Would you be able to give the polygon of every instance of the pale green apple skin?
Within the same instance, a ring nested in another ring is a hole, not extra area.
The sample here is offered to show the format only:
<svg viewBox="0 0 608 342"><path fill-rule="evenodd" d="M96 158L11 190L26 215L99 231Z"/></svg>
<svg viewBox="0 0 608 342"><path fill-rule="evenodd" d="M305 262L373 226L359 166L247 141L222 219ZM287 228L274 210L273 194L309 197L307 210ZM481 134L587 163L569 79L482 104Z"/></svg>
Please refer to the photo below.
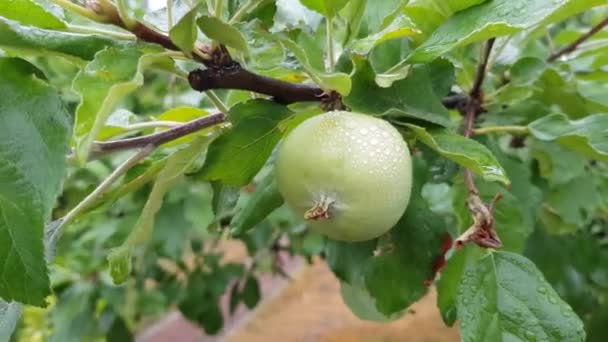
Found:
<svg viewBox="0 0 608 342"><path fill-rule="evenodd" d="M280 146L275 164L278 188L288 205L299 215L304 215L322 196L328 196L334 200L329 209L329 219L307 220L312 229L333 239L352 242L369 240L384 234L393 227L405 212L410 197L412 177L412 165L409 149L398 131L386 121L368 115L339 111L335 111L319 115L306 120L289 133Z"/></svg>

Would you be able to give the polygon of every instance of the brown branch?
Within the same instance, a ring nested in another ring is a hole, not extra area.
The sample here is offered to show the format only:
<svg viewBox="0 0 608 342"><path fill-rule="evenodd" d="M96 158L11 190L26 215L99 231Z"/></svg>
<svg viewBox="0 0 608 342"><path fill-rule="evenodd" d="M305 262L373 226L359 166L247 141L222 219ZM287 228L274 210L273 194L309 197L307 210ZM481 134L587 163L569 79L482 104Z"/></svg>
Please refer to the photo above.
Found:
<svg viewBox="0 0 608 342"><path fill-rule="evenodd" d="M160 45L169 50L179 51L179 49L171 40L168 36L161 33L152 29L140 22L136 22L135 26L130 30L137 38L143 41L154 43Z"/></svg>
<svg viewBox="0 0 608 342"><path fill-rule="evenodd" d="M567 46L556 52L550 55L547 59L548 62L552 62L556 60L562 56L570 53L576 50L578 46L588 39L593 35L598 32L604 27L608 25L608 18L606 18L600 22L596 25L591 28L588 32L582 35L576 40Z"/></svg>
<svg viewBox="0 0 608 342"><path fill-rule="evenodd" d="M235 89L251 91L267 95L272 96L275 101L285 104L289 104L294 102L321 101L328 96L322 89L314 85L291 83L279 80L253 73L241 67L237 62L233 62L231 66L218 68L214 67L203 70L199 69L191 72L188 77L189 82L192 88L199 91L204 91L212 89Z"/></svg>
<svg viewBox="0 0 608 342"><path fill-rule="evenodd" d="M455 245L459 247L466 243L471 242L485 248L499 248L502 244L496 233L495 224L495 220L493 216L493 208L500 197L498 194L490 205L485 204L479 195L479 191L474 181L472 172L465 168L464 171L464 183L469 193L467 202L467 206L473 218L473 225L456 239ZM483 96L482 87L486 74L488 61L495 38L492 38L487 41L478 65L476 77L467 102L464 107L460 109L464 117L464 122L463 135L469 139L474 133L474 124L478 115L484 112L483 105Z"/></svg>
<svg viewBox="0 0 608 342"><path fill-rule="evenodd" d="M134 138L103 142L96 142L93 146L91 152L91 159L104 154L124 150L144 147L147 146L158 146L164 143L175 140L179 138L209 127L216 125L225 121L226 115L222 113L216 113L197 119L191 121L187 123L161 132Z"/></svg>
<svg viewBox="0 0 608 342"><path fill-rule="evenodd" d="M481 88L486 75L486 71L490 54L496 38L492 38L487 41L483 53L477 68L476 78L473 86L470 92L470 97L478 102L482 102L482 95Z"/></svg>

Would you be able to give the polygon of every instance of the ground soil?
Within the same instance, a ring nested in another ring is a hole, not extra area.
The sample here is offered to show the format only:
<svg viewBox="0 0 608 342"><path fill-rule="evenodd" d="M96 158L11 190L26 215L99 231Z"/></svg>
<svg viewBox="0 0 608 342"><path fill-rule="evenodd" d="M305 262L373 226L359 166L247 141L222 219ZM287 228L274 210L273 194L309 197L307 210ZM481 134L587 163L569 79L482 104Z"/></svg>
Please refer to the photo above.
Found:
<svg viewBox="0 0 608 342"><path fill-rule="evenodd" d="M260 279L263 296L262 302L251 312L242 307L232 316L228 315L224 330L218 336L207 336L200 329L183 318L175 311L140 334L138 342L187 342L210 341L252 342L263 341L325 341L330 342L397 341L420 342L455 342L460 341L457 328L447 328L443 323L436 307L436 295L433 289L420 301L412 306L409 313L400 319L390 323L378 323L362 321L353 315L342 301L338 281L322 260L309 265L301 260L292 260L288 265L288 270L294 279L289 281L282 278L266 276ZM238 260L242 255L242 251L238 247L231 257Z"/></svg>

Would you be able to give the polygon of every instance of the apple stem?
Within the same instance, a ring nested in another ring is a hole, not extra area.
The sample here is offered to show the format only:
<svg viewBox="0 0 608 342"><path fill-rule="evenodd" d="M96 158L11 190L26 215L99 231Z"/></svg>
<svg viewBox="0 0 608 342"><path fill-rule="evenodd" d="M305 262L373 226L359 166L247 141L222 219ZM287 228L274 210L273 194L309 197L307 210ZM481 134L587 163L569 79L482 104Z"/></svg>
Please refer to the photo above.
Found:
<svg viewBox="0 0 608 342"><path fill-rule="evenodd" d="M304 217L307 220L324 220L330 218L330 207L335 201L333 198L323 193L316 201L312 208L305 212Z"/></svg>

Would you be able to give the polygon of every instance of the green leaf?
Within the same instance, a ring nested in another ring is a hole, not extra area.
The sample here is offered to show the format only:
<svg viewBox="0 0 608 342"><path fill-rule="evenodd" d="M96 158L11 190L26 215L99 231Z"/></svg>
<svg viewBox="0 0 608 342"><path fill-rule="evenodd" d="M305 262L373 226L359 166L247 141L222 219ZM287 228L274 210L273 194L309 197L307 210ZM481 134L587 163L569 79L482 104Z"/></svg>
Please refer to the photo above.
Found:
<svg viewBox="0 0 608 342"><path fill-rule="evenodd" d="M571 224L575 227L581 227L591 218L596 208L600 206L600 195L598 192L599 184L594 177L584 176L572 180L553 189L545 194L545 204L544 209L560 216L565 223ZM552 227L547 228L552 232Z"/></svg>
<svg viewBox="0 0 608 342"><path fill-rule="evenodd" d="M460 281L464 274L466 268L477 261L483 255L482 249L469 245L460 250L455 251L454 255L448 259L445 267L441 272L440 277L436 284L437 294L437 305L439 309L443 320L447 325L452 326L455 322L457 318L457 308L458 290L460 285Z"/></svg>
<svg viewBox="0 0 608 342"><path fill-rule="evenodd" d="M159 173L144 207L139 217L127 239L121 246L112 251L108 258L110 266L111 274L116 285L126 281L130 266L130 258L133 250L148 241L153 231L156 216L163 203L164 196L191 166L194 161L200 156L209 141L209 138L197 138L190 145L171 154L167 162L163 168Z"/></svg>
<svg viewBox="0 0 608 342"><path fill-rule="evenodd" d="M566 300L582 318L597 313L598 307L597 298L593 295L598 286L602 287L602 291L606 290L608 275L608 254L597 237L590 233L581 231L564 235L554 235L541 229L537 229L530 239L525 253L527 257L531 259L564 300Z"/></svg>
<svg viewBox="0 0 608 342"><path fill-rule="evenodd" d="M182 314L187 318L201 325L208 334L216 334L221 328L223 324L223 315L219 305L220 298L225 292L229 284L234 278L239 276L243 273L243 269L242 265L232 264L228 264L224 266L219 266L216 261L206 261L204 269L199 268L189 274L186 288L181 290L178 306Z"/></svg>
<svg viewBox="0 0 608 342"><path fill-rule="evenodd" d="M282 64L285 59L285 55L283 47L280 42L271 38L263 24L260 20L255 19L251 21L240 25L239 28L243 33L248 43L250 52L249 59L247 63L248 68L255 70L266 70L276 68L277 66Z"/></svg>
<svg viewBox="0 0 608 342"><path fill-rule="evenodd" d="M460 294L458 300L458 317L460 321L461 338L465 341L494 341L509 340L585 341L585 334L583 324L568 304L562 301L534 264L523 256L508 252L496 252L489 254L467 270L461 281Z"/></svg>
<svg viewBox="0 0 608 342"><path fill-rule="evenodd" d="M284 37L279 38L279 40L284 47L292 52L305 71L314 82L325 91L335 90L342 95L345 96L349 94L351 90L351 80L348 74L342 73L327 73L319 71L312 66L306 51L292 40Z"/></svg>
<svg viewBox="0 0 608 342"><path fill-rule="evenodd" d="M184 52L188 55L190 55L198 36L198 30L195 22L199 9L199 5L195 6L176 23L169 32L169 35L172 42Z"/></svg>
<svg viewBox="0 0 608 342"><path fill-rule="evenodd" d="M408 21L406 17L402 16L398 16L390 25L378 32L356 41L352 43L352 48L355 53L366 55L370 52L372 48L384 42L392 39L396 39L417 34L421 32L415 28L412 23Z"/></svg>
<svg viewBox="0 0 608 342"><path fill-rule="evenodd" d="M336 16L337 12L341 10L350 0L299 0L302 4L310 9L315 11L329 18L332 18Z"/></svg>
<svg viewBox="0 0 608 342"><path fill-rule="evenodd" d="M43 242L45 222L49 219L56 199L60 192L66 171L65 161L71 128L69 115L58 94L43 81L36 77L41 73L34 66L23 60L14 58L0 58L0 94L9 100L0 102L0 186L0 278L4 279L0 284L0 297L8 301L15 300L23 303L41 306L46 305L45 298L50 292Z"/></svg>
<svg viewBox="0 0 608 342"><path fill-rule="evenodd" d="M529 124L528 127L533 136L542 141L553 141L565 147L592 158L608 161L608 114L596 114L577 120L569 120L564 114L553 114L544 117Z"/></svg>
<svg viewBox="0 0 608 342"><path fill-rule="evenodd" d="M427 129L411 124L404 124L411 129L415 136L425 144L445 157L469 169L474 173L482 177L488 181L498 181L504 184L509 184L509 180L506 176L505 171L493 155L485 146L474 140L466 138L460 135L445 129Z"/></svg>
<svg viewBox="0 0 608 342"><path fill-rule="evenodd" d="M545 27L549 24L558 22L582 12L597 6L607 5L605 0L565 0L562 6L555 11L548 17L544 19L540 27Z"/></svg>
<svg viewBox="0 0 608 342"><path fill-rule="evenodd" d="M417 193L412 193L413 197L404 215L390 232L387 248L386 252L370 260L365 269L365 284L370 294L376 301L378 311L388 316L400 312L421 298L427 291L426 281L432 280L435 261L440 256L442 243L446 233L443 219L429 210L427 203L420 197L420 188Z"/></svg>
<svg viewBox="0 0 608 342"><path fill-rule="evenodd" d="M374 240L353 243L331 240L328 239L325 248L326 260L332 271L339 279L348 284L355 284L358 277L363 274L364 266L373 255L375 249L378 241Z"/></svg>
<svg viewBox="0 0 608 342"><path fill-rule="evenodd" d="M344 103L354 111L385 116L391 121L412 120L420 120L443 126L451 126L447 111L441 102L440 98L435 92L429 75L434 70L433 65L417 66L410 71L405 79L397 81L387 88L382 88L376 84L376 75L369 61L359 56L353 55L353 61L355 65L355 72L352 77L353 86L349 95L344 98Z"/></svg>
<svg viewBox="0 0 608 342"><path fill-rule="evenodd" d="M345 19L347 23L347 30L346 35L344 39L344 46L352 40L358 37L361 25L362 20L364 16L367 4L367 0L353 0L349 1L345 15Z"/></svg>
<svg viewBox="0 0 608 342"><path fill-rule="evenodd" d="M534 90L533 98L539 100L549 107L558 105L560 109L571 118L575 119L582 118L588 115L600 112L608 112L608 107L584 97L578 90L578 83L573 79L573 73L565 74L555 69L550 68L545 70L533 85L530 90Z"/></svg>
<svg viewBox="0 0 608 342"><path fill-rule="evenodd" d="M532 140L530 145L531 155L538 163L539 172L541 176L549 181L551 185L557 185L566 183L574 179L582 176L588 161L586 158L575 152L567 149L559 145L554 143Z"/></svg>
<svg viewBox="0 0 608 342"><path fill-rule="evenodd" d="M427 203L421 196L421 190L428 170L422 159L414 158L414 178L416 182L413 187L410 203L404 215L391 231L379 239L356 243L328 241L326 247L326 259L331 269L343 283L343 290L348 297L347 304L354 304L360 318L370 318L374 320L391 320L402 314L406 308L419 299L427 292L426 282L433 279L435 263L441 252L441 247L447 234L445 225L442 218L430 210ZM375 309L371 310L365 307L373 303Z"/></svg>
<svg viewBox="0 0 608 342"><path fill-rule="evenodd" d="M12 0L0 2L0 16L13 20L18 21L20 24L28 26L34 26L46 29L62 29L66 27L65 22L58 18L43 7L32 0Z"/></svg>
<svg viewBox="0 0 608 342"><path fill-rule="evenodd" d="M418 28L422 29L425 35L431 34L435 29L456 12L460 11L487 1L488 0L412 0L407 3L403 10L414 22Z"/></svg>
<svg viewBox="0 0 608 342"><path fill-rule="evenodd" d="M202 16L197 19L197 25L208 38L235 49L243 53L248 54L249 52L248 44L241 32L231 25L228 24L215 17L209 16Z"/></svg>
<svg viewBox="0 0 608 342"><path fill-rule="evenodd" d="M53 328L52 334L48 340L50 342L70 342L81 341L91 334L95 331L97 322L90 318L95 316L96 291L94 285L89 282L78 282L71 286L59 295L57 300L59 304L54 307L49 314L49 319L50 323Z"/></svg>
<svg viewBox="0 0 608 342"><path fill-rule="evenodd" d="M26 55L44 55L50 53L55 53L66 56L78 57L79 59L91 60L97 52L107 47L117 47L131 45L134 43L115 40L97 35L70 33L20 25L16 22L0 17L0 47L6 48L15 49Z"/></svg>
<svg viewBox="0 0 608 342"><path fill-rule="evenodd" d="M237 213L231 223L233 235L238 235L247 231L263 220L273 211L284 203L284 201L278 190L274 172L270 172L260 183L256 185L256 189L252 196L247 201L244 205Z"/></svg>
<svg viewBox="0 0 608 342"><path fill-rule="evenodd" d="M492 0L457 13L436 29L429 38L408 57L408 62L424 62L432 60L445 53L457 47L499 36L513 34L539 23L548 18L555 12L570 2L575 2L580 0Z"/></svg>
<svg viewBox="0 0 608 342"><path fill-rule="evenodd" d="M245 304L249 309L253 309L257 304L261 298L261 294L258 281L255 277L249 276L246 281L241 293L242 299Z"/></svg>
<svg viewBox="0 0 608 342"><path fill-rule="evenodd" d="M0 299L0 341L9 341L14 330L17 324L23 308L22 304L14 302L8 303Z"/></svg>
<svg viewBox="0 0 608 342"><path fill-rule="evenodd" d="M240 196L239 188L237 187L227 186L220 182L215 181L211 183L213 191L212 204L212 210L217 220L221 220L221 219L232 215Z"/></svg>
<svg viewBox="0 0 608 342"><path fill-rule="evenodd" d="M126 49L108 48L96 54L95 59L87 64L77 75L73 81L72 88L80 97L81 101L76 110L76 120L74 137L77 159L84 164L88 158L90 149L114 107L123 97L143 84L143 69L152 63L158 61L160 57L154 53L163 51L159 48L130 48Z"/></svg>
<svg viewBox="0 0 608 342"><path fill-rule="evenodd" d="M403 316L404 312L399 312L392 315L388 316L378 311L375 304L375 300L364 287L352 285L345 282L341 282L341 295L344 302L349 308L359 319L377 322L391 322Z"/></svg>
<svg viewBox="0 0 608 342"><path fill-rule="evenodd" d="M279 128L279 123L291 115L291 111L286 107L267 100L253 100L233 106L228 116L233 126L230 130L219 137L210 146L205 163L199 174L206 180L221 181L228 185L241 186L250 182L267 160L275 146L283 136Z"/></svg>

